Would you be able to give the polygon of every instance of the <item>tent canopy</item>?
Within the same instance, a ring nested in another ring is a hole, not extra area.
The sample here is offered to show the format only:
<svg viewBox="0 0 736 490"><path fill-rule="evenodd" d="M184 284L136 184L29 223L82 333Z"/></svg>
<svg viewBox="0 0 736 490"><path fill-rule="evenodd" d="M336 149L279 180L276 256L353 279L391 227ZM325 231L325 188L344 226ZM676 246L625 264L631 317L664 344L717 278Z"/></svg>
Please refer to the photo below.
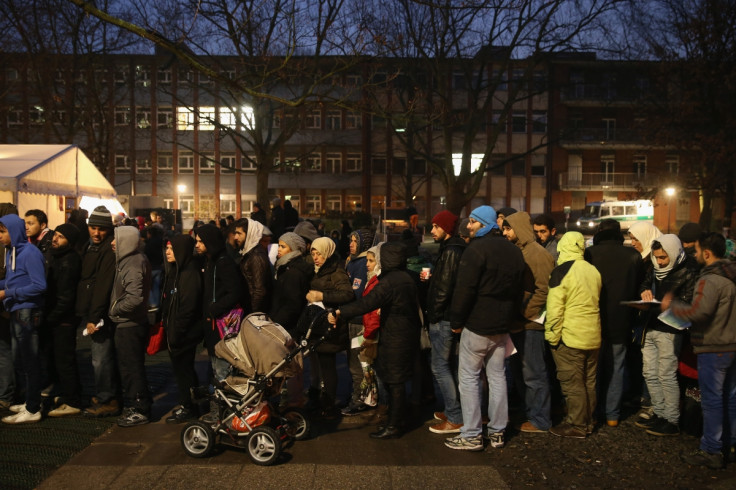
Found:
<svg viewBox="0 0 736 490"><path fill-rule="evenodd" d="M76 145L0 145L0 191L5 191L80 197L85 195L102 199L114 199L117 195L113 187L85 154Z"/></svg>

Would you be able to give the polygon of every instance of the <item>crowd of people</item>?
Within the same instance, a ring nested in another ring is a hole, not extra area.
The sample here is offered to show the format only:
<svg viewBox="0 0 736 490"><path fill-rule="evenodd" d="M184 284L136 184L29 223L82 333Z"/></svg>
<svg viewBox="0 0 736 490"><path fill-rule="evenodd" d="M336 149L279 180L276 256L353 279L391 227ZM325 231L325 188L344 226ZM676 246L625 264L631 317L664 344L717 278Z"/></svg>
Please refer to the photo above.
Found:
<svg viewBox="0 0 736 490"><path fill-rule="evenodd" d="M625 403L639 404L635 425L654 437L676 436L687 423L681 412L683 393L702 404L702 436L699 450L681 455L684 462L716 468L736 459L736 264L727 258L727 239L689 222L676 234L662 234L651 222L638 222L628 230L629 247L617 221L603 220L589 245L579 232L566 232L558 239L553 218L508 208L476 207L464 221L446 209L433 216L430 234L440 248L431 261L420 248L413 221L400 241L379 242L369 220L353 230L345 220L342 230L328 237L320 224L300 219L291 204L273 201L270 221L258 203L250 217L196 225L189 234L176 233L154 212L149 223L115 218L105 207L98 207L87 217L80 211L52 231L42 210L28 210L22 219L13 205L0 203L0 244L4 249L0 295L4 309L0 326L0 406L14 413L1 419L9 424L38 422L43 416L116 416L122 428L149 423L152 402L144 366L150 322L161 321L178 389L179 404L166 419L167 424L219 416L197 404L198 394L225 382L233 367L216 355L215 347L238 321L251 312L265 312L294 337L300 337L315 305L329 309L330 334L311 356L308 379L291 380L284 404L306 407L322 418L349 417L377 408L382 422L370 436L379 440L400 437L407 428L407 405L431 399L435 385L443 405L429 431L447 435L446 447L463 450L504 447L511 409L526 415L518 430L585 440L599 424L618 427ZM94 383L91 400L83 399L76 355L78 331L90 337ZM337 353L346 352L353 388L347 400L337 400ZM204 347L209 355L210 379L201 381L195 369L195 356Z"/></svg>

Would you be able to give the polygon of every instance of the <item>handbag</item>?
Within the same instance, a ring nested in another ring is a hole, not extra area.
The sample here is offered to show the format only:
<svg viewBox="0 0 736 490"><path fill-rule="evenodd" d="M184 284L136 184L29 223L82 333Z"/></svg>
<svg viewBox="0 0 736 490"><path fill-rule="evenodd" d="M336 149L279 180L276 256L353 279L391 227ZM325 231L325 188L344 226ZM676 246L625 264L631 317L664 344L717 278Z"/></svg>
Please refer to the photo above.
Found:
<svg viewBox="0 0 736 490"><path fill-rule="evenodd" d="M149 338L146 350L148 355L155 355L166 347L166 335L162 320L149 326Z"/></svg>
<svg viewBox="0 0 736 490"><path fill-rule="evenodd" d="M217 329L220 337L222 340L236 336L240 330L241 322L245 315L243 308L239 305L237 305L224 315L214 320Z"/></svg>

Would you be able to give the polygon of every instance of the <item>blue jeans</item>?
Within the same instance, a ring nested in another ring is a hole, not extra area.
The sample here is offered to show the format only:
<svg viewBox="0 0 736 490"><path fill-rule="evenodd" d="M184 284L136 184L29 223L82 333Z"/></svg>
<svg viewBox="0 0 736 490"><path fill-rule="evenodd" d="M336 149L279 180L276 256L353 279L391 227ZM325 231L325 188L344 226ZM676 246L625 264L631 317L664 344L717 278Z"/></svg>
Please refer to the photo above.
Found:
<svg viewBox="0 0 736 490"><path fill-rule="evenodd" d="M666 419L671 423L677 425L679 421L680 411L680 393L677 375L679 353L682 339L682 335L654 330L647 330L644 345L642 349L643 372L655 414Z"/></svg>
<svg viewBox="0 0 736 490"><path fill-rule="evenodd" d="M114 325L110 320L106 320L106 323L96 332L91 335L91 356L95 382L95 396L99 403L104 404L115 398L119 390L119 379L114 341L114 336L115 330ZM82 326L86 329L86 323L82 322Z"/></svg>
<svg viewBox="0 0 736 490"><path fill-rule="evenodd" d="M697 355L698 373L698 380L700 385L703 417L703 435L701 439L700 448L705 451L712 454L720 453L724 444L728 447L736 444L736 352L724 352L722 353L705 353ZM727 435L722 434L725 430Z"/></svg>
<svg viewBox="0 0 736 490"><path fill-rule="evenodd" d="M163 269L153 269L151 272L151 289L149 295L149 307L154 308L159 306L161 298L161 286L163 275Z"/></svg>
<svg viewBox="0 0 736 490"><path fill-rule="evenodd" d="M41 395L43 376L39 354L39 332L42 320L42 308L29 308L14 311L10 313L10 324L12 339L12 348L16 371L19 376L18 382L25 386L26 392L25 406L30 413L37 413L41 407Z"/></svg>
<svg viewBox="0 0 736 490"><path fill-rule="evenodd" d="M455 373L451 364L451 360L456 343L455 336L452 332L449 321L441 321L437 323L430 323L428 332L431 344L431 369L440 390L444 403L444 412L449 422L456 424L462 424L463 420Z"/></svg>
<svg viewBox="0 0 736 490"><path fill-rule="evenodd" d="M547 343L544 337L544 331L526 330L524 338L523 365L523 376L526 387L525 394L526 415L530 422L536 427L543 430L548 430L552 426L550 411L551 403L550 386L546 363L547 351Z"/></svg>
<svg viewBox="0 0 736 490"><path fill-rule="evenodd" d="M9 320L0 317L0 400L12 403L15 389L15 372L13 364L12 344Z"/></svg>
<svg viewBox="0 0 736 490"><path fill-rule="evenodd" d="M482 428L480 390L482 386L481 371L485 368L489 391L488 412L489 422L487 426L489 433L504 431L508 422L508 414L507 393L505 373L505 352L506 344L509 338L509 334L489 335L477 335L466 328L462 331L459 347L459 366L458 370L459 386L464 426L461 430L461 436L465 438L475 437L481 434Z"/></svg>
<svg viewBox="0 0 736 490"><path fill-rule="evenodd" d="M627 349L626 344L612 344L604 341L600 351L599 370L599 402L604 401L604 407L606 420L619 420L624 386L626 357Z"/></svg>

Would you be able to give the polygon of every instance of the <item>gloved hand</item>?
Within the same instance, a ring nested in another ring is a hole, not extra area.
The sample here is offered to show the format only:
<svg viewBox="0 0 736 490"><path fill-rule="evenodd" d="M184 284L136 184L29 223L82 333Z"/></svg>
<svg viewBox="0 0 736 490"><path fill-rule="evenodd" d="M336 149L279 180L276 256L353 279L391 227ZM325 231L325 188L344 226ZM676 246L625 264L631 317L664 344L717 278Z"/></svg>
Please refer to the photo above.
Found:
<svg viewBox="0 0 736 490"><path fill-rule="evenodd" d="M361 362L365 362L370 364L374 361L377 356L377 341L369 339L365 339L361 347L361 350L358 356Z"/></svg>

